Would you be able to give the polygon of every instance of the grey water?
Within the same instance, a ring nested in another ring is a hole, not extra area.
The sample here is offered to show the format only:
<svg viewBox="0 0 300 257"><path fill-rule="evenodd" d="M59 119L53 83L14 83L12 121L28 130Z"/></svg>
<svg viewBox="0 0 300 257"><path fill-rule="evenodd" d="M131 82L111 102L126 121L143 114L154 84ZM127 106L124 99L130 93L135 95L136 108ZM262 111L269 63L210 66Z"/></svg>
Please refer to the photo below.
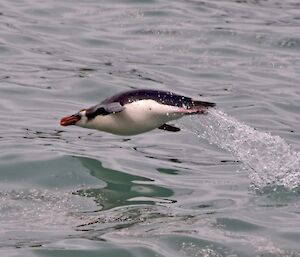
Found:
<svg viewBox="0 0 300 257"><path fill-rule="evenodd" d="M278 1L226 0L195 1L133 0L44 1L40 0L1 0L0 6L0 256L173 256L281 256L300 256L300 202L299 197L300 107L300 6L297 0ZM133 137L120 137L96 131L72 127L59 127L61 117L93 105L113 94L130 88L147 88L168 90L206 101L217 102L217 108L209 111L207 115L187 117L173 123L183 129L179 132L173 133L157 130Z"/></svg>

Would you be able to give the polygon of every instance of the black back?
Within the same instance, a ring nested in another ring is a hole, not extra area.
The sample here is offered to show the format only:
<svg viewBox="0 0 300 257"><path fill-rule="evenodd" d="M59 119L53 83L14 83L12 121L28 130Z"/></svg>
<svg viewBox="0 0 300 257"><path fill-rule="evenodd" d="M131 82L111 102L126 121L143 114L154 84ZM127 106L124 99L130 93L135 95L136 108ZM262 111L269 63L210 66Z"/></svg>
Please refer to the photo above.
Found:
<svg viewBox="0 0 300 257"><path fill-rule="evenodd" d="M162 104L174 106L178 107L182 107L185 106L186 108L190 108L194 106L194 101L189 97L182 96L171 92L155 90L143 89L139 89L137 90L133 90L120 93L108 98L101 102L101 104L106 104L114 102L118 102L122 105L136 101L140 100L151 99L156 101Z"/></svg>

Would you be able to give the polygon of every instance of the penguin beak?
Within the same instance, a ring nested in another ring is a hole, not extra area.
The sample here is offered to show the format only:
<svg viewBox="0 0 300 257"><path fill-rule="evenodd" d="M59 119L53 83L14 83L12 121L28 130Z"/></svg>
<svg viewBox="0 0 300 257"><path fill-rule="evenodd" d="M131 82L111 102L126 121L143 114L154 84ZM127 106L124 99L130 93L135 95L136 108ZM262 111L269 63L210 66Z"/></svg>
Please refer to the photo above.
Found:
<svg viewBox="0 0 300 257"><path fill-rule="evenodd" d="M74 114L74 115L67 116L62 118L60 122L60 125L63 126L76 125L76 124L81 118L82 117L78 114Z"/></svg>

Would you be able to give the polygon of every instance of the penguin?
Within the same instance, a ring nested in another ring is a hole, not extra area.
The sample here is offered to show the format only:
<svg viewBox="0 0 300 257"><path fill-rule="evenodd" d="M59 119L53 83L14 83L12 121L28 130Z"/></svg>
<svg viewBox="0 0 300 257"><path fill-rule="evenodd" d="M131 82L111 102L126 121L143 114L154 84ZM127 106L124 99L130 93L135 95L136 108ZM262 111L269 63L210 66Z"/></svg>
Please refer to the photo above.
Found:
<svg viewBox="0 0 300 257"><path fill-rule="evenodd" d="M99 130L117 135L126 136L136 135L150 131L156 128L172 132L179 132L180 128L167 124L167 122L178 119L186 115L205 114L207 109L216 105L215 103L195 100L189 97L165 91L146 89L138 89L119 93L104 100L100 103L87 109L83 109L75 114L61 118L60 126L66 126L73 125L86 128Z"/></svg>

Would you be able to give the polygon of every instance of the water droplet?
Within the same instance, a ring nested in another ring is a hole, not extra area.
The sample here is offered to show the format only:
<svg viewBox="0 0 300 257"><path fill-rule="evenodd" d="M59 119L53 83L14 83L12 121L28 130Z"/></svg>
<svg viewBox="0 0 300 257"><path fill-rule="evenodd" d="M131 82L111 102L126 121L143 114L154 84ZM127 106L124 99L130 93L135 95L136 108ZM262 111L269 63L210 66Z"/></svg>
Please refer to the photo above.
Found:
<svg viewBox="0 0 300 257"><path fill-rule="evenodd" d="M255 188L262 189L269 186L281 186L292 190L300 186L300 153L294 151L280 136L274 136L269 133L256 130L221 111L216 109L211 109L206 117L201 116L191 117L194 122L185 122L183 125L192 132L194 132L197 136L208 140L210 144L215 144L219 147L231 153L235 158L243 163L242 169L248 172L249 177Z"/></svg>

